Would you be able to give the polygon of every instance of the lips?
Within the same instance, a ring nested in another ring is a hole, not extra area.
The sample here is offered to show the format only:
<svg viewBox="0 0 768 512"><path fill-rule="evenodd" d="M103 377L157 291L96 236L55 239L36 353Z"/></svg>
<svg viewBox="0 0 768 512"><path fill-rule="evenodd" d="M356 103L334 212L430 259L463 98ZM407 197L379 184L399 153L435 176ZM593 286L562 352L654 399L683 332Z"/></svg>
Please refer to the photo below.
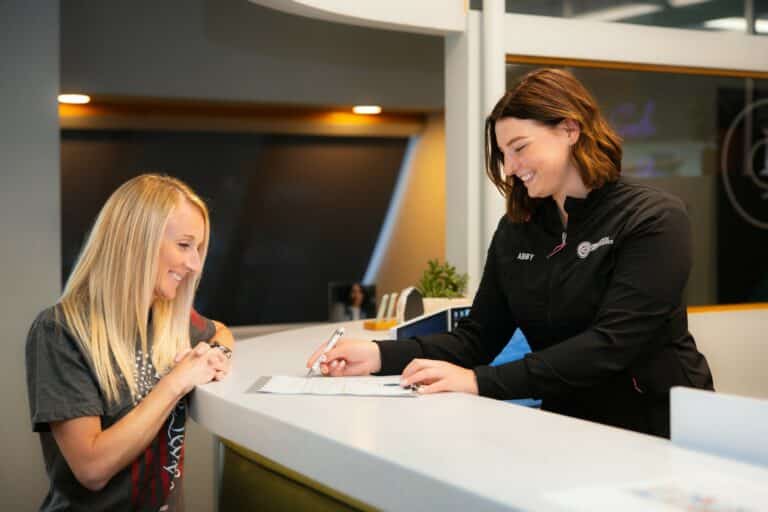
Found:
<svg viewBox="0 0 768 512"><path fill-rule="evenodd" d="M179 282L182 281L183 277L183 275L177 273L172 271L169 271L169 274L170 272L172 278Z"/></svg>

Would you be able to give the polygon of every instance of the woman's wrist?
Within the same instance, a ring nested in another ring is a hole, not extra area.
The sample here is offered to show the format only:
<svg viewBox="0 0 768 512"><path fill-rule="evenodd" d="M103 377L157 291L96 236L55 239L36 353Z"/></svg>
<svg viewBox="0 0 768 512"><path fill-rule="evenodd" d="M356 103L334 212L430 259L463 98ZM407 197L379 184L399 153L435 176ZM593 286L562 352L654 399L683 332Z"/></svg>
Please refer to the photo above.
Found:
<svg viewBox="0 0 768 512"><path fill-rule="evenodd" d="M183 381L180 375L173 370L161 378L156 387L160 388L169 394L174 401L179 400L191 390Z"/></svg>
<svg viewBox="0 0 768 512"><path fill-rule="evenodd" d="M207 342L212 348L220 350L227 358L231 359L232 355L232 350L227 346L220 343L217 340L213 339Z"/></svg>

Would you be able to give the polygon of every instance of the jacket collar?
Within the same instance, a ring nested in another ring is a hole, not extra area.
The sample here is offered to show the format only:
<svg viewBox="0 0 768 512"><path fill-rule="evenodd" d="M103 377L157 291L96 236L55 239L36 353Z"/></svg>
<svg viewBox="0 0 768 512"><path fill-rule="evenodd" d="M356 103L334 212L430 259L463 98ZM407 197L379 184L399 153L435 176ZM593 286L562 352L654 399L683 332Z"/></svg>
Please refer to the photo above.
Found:
<svg viewBox="0 0 768 512"><path fill-rule="evenodd" d="M608 193L616 187L616 181L606 183L600 188L591 190L585 198L581 198L567 197L564 206L569 218L569 223L582 221L586 218L593 212L595 208Z"/></svg>
<svg viewBox="0 0 768 512"><path fill-rule="evenodd" d="M569 229L574 226L579 224L589 217L596 207L608 193L616 187L617 181L606 183L606 184L600 188L591 190L585 198L566 197L564 206L568 216ZM538 208L536 217L538 221L547 231L557 234L563 232L563 225L559 213L557 205L553 198L550 197L543 200Z"/></svg>

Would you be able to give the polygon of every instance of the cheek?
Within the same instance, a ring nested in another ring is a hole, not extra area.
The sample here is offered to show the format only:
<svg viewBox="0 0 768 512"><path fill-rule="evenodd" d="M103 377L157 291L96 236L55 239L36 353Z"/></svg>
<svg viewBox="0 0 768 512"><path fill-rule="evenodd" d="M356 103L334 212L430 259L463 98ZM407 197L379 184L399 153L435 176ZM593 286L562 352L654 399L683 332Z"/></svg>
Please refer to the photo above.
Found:
<svg viewBox="0 0 768 512"><path fill-rule="evenodd" d="M158 260L158 269L165 270L167 270L170 265L169 262L170 258L167 250L163 249L160 253Z"/></svg>
<svg viewBox="0 0 768 512"><path fill-rule="evenodd" d="M176 250L172 247L165 246L161 250L158 261L158 271L162 274L167 274L168 271L178 265L181 260Z"/></svg>
<svg viewBox="0 0 768 512"><path fill-rule="evenodd" d="M559 147L553 147L544 155L540 155L539 164L544 167L548 174L553 175L558 175L562 173L568 164L570 153Z"/></svg>

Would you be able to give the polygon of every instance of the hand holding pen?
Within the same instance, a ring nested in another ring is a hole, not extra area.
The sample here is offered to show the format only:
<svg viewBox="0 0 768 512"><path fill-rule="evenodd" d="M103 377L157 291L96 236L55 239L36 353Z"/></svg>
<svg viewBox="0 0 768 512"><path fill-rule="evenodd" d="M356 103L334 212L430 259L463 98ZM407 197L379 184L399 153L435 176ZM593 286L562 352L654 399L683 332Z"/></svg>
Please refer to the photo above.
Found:
<svg viewBox="0 0 768 512"><path fill-rule="evenodd" d="M335 340L336 331L330 339L318 347L310 357L306 364L309 369L307 376L318 374L336 377L359 375L368 375L379 371L381 367L380 352L378 346L374 342L339 337Z"/></svg>
<svg viewBox="0 0 768 512"><path fill-rule="evenodd" d="M308 377L314 374L321 374L320 364L326 362L326 353L333 349L338 341L344 334L345 330L341 327L335 330L327 342L320 347L313 355L310 361L315 358L311 364L308 362L309 369L306 376ZM319 357L316 357L319 353Z"/></svg>

